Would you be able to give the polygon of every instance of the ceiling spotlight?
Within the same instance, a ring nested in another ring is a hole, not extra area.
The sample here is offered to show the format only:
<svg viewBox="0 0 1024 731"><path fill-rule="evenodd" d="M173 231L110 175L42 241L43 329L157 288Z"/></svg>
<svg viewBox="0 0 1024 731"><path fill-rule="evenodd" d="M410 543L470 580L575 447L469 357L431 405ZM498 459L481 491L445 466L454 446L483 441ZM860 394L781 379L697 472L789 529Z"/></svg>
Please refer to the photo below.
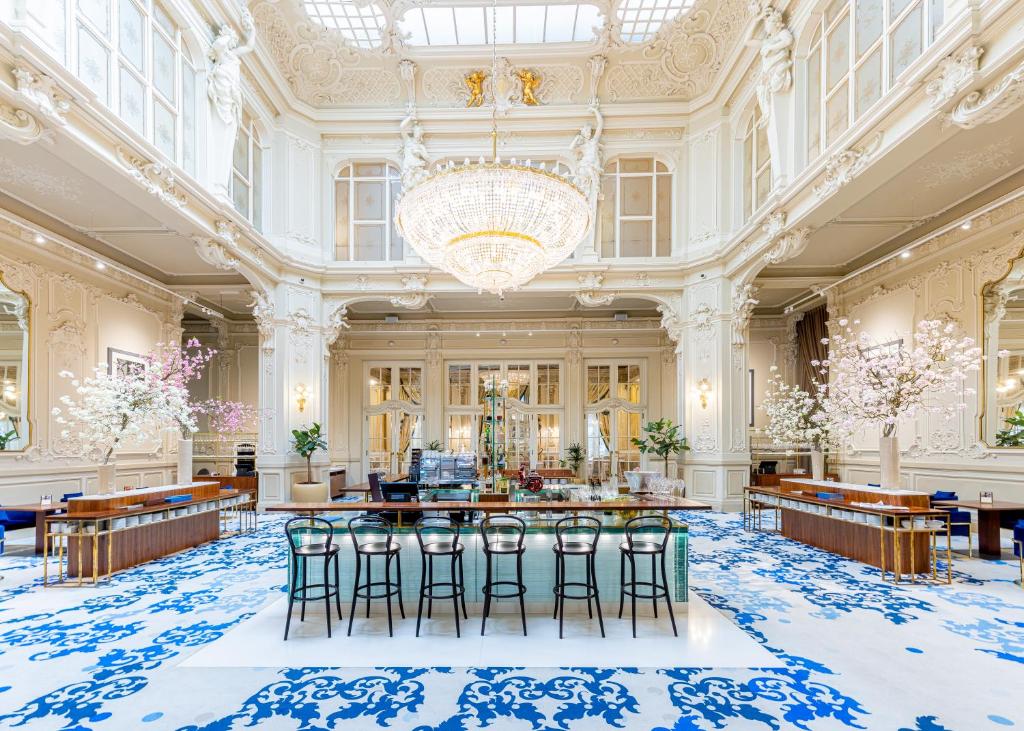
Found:
<svg viewBox="0 0 1024 731"><path fill-rule="evenodd" d="M34 237L34 242L38 245L43 245L46 241L45 237L41 234L37 233Z"/></svg>
<svg viewBox="0 0 1024 731"><path fill-rule="evenodd" d="M106 265L104 262L97 260L95 266L96 270L102 270L106 269Z"/></svg>
<svg viewBox="0 0 1024 731"><path fill-rule="evenodd" d="M476 337L480 337L480 332L477 332L475 333Z"/></svg>
<svg viewBox="0 0 1024 731"><path fill-rule="evenodd" d="M534 332L530 331L528 332L528 336L532 337Z"/></svg>
<svg viewBox="0 0 1024 731"><path fill-rule="evenodd" d="M900 253L900 258L904 259L908 259L912 256L910 251L904 251Z"/></svg>
<svg viewBox="0 0 1024 731"><path fill-rule="evenodd" d="M966 230L970 230L972 226L972 222L969 220L961 224L961 229Z"/></svg>

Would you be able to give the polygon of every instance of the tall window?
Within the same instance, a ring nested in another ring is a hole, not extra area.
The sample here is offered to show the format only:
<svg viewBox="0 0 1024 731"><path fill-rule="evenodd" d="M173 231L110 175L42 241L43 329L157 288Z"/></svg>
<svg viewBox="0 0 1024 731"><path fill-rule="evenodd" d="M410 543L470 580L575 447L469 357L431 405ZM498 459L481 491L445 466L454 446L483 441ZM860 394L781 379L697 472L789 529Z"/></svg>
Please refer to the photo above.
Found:
<svg viewBox="0 0 1024 731"><path fill-rule="evenodd" d="M401 190L399 171L395 166L385 163L356 163L342 168L335 181L335 259L342 261L401 261L404 257L404 243L394 227L394 207Z"/></svg>
<svg viewBox="0 0 1024 731"><path fill-rule="evenodd" d="M155 0L69 0L65 63L102 102L116 112L127 125L151 142L169 160L179 164L195 175L197 119L201 97L198 87L197 66L184 46L181 30L162 5Z"/></svg>
<svg viewBox="0 0 1024 731"><path fill-rule="evenodd" d="M232 176L232 197L236 210L251 222L257 230L262 230L262 149L258 133L252 120L247 115L238 129L233 153Z"/></svg>
<svg viewBox="0 0 1024 731"><path fill-rule="evenodd" d="M755 104L754 110L748 121L744 138L744 166L743 189L744 220L747 220L764 203L771 191L772 186L770 158L766 126L763 122L759 106Z"/></svg>
<svg viewBox="0 0 1024 731"><path fill-rule="evenodd" d="M943 0L833 0L826 7L814 34L808 59L808 161L813 160L880 99L885 92L933 40L943 21Z"/></svg>
<svg viewBox="0 0 1024 731"><path fill-rule="evenodd" d="M600 204L601 254L604 258L670 256L672 240L672 176L665 165L651 158L617 159L606 166L602 182L602 199Z"/></svg>
<svg viewBox="0 0 1024 731"><path fill-rule="evenodd" d="M384 364L371 363L366 366L365 412L366 468L371 471L382 471L394 474L404 472L408 467L412 449L422 446L424 423L422 383L422 367L418 365Z"/></svg>

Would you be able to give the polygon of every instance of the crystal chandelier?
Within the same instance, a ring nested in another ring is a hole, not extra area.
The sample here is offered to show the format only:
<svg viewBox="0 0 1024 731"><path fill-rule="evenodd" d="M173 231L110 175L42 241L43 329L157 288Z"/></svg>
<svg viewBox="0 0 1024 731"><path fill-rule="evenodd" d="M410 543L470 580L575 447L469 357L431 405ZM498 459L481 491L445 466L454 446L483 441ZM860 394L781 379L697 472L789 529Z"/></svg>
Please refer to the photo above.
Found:
<svg viewBox="0 0 1024 731"><path fill-rule="evenodd" d="M502 296L505 291L517 288L569 256L593 224L592 209L588 198L578 187L557 172L529 162L503 161L497 156L496 100L495 95L497 62L494 20L496 13L492 12L492 143L492 160L442 165L403 192L394 218L399 233L424 260L481 292L485 290Z"/></svg>

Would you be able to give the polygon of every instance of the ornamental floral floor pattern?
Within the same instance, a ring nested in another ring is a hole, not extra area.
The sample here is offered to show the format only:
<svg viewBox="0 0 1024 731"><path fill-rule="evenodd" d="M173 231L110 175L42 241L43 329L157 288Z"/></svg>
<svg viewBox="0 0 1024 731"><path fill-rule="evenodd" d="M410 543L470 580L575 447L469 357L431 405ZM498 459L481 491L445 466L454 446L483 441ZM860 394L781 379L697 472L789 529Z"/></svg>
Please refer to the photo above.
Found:
<svg viewBox="0 0 1024 731"><path fill-rule="evenodd" d="M499 668L333 670L329 668L233 669L179 668L181 661L281 596L286 555L279 518L264 519L258 532L211 543L116 576L98 590L41 589L39 558L4 556L0 563L0 728L55 729L175 729L209 731L247 728L316 730L389 728L413 731L621 729L881 729L904 731L980 730L1024 726L1024 597L1014 564L956 558L954 586L897 588L881 581L876 570L766 533L744 533L736 514L687 514L691 529L691 587L787 665L784 669L681 668L658 670L575 667L546 671Z"/></svg>

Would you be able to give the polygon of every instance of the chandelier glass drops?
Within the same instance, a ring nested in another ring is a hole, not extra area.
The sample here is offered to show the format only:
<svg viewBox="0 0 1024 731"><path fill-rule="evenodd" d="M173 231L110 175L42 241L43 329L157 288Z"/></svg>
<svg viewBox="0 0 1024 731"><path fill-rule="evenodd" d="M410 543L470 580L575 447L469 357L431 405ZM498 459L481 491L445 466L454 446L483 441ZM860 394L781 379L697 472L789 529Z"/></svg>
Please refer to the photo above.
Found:
<svg viewBox="0 0 1024 731"><path fill-rule="evenodd" d="M497 156L497 88L499 80L496 49L497 1L493 0L491 11L491 124L492 160L442 165L403 192L396 209L395 222L398 232L423 259L480 292L488 291L502 296L506 290L515 289L567 258L590 230L594 219L589 199L576 185L553 169L513 159L505 163Z"/></svg>
<svg viewBox="0 0 1024 731"><path fill-rule="evenodd" d="M517 288L568 257L592 226L592 211L586 196L572 183L557 172L529 162L503 162L497 156L492 160L442 166L404 193L397 207L396 225L400 234L424 260L478 290L500 294Z"/></svg>

